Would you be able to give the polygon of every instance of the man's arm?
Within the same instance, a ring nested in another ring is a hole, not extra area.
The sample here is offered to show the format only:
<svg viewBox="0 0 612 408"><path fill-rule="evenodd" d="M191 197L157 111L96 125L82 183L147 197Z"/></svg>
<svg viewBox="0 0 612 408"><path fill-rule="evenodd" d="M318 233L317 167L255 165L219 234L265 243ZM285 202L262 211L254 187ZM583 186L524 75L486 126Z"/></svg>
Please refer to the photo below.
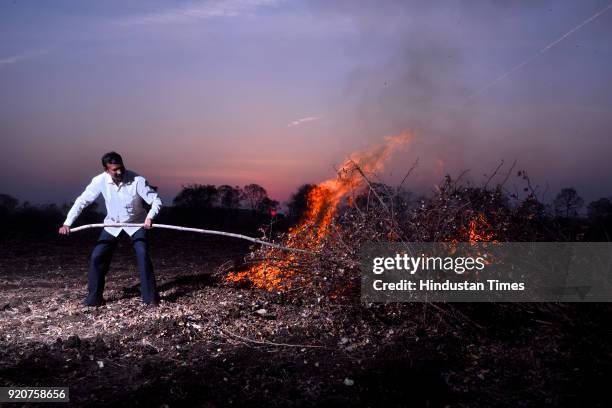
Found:
<svg viewBox="0 0 612 408"><path fill-rule="evenodd" d="M138 194L142 197L145 202L151 206L151 208L148 213L145 222L145 226L150 228L152 224L152 220L156 217L160 210L162 206L162 202L157 193L150 185L147 180L141 177L137 185L137 190Z"/></svg>
<svg viewBox="0 0 612 408"><path fill-rule="evenodd" d="M75 201L72 207L69 211L63 225L59 231L61 234L65 234L69 233L70 229L69 228L75 220L85 208L98 198L101 192L98 180L94 177L90 183L83 192Z"/></svg>

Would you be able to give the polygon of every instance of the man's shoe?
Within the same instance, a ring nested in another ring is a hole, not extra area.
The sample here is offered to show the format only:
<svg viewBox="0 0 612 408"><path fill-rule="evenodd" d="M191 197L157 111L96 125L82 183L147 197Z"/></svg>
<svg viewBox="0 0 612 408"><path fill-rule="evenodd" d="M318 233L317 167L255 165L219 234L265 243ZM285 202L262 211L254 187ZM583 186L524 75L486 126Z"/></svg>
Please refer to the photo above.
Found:
<svg viewBox="0 0 612 408"><path fill-rule="evenodd" d="M159 307L159 301L156 300L151 302L146 303L146 301L144 304L146 308L155 308Z"/></svg>
<svg viewBox="0 0 612 408"><path fill-rule="evenodd" d="M90 301L87 299L86 298L83 302L84 307L85 306L92 307L97 307L102 306L106 304L106 301L103 299L96 301Z"/></svg>

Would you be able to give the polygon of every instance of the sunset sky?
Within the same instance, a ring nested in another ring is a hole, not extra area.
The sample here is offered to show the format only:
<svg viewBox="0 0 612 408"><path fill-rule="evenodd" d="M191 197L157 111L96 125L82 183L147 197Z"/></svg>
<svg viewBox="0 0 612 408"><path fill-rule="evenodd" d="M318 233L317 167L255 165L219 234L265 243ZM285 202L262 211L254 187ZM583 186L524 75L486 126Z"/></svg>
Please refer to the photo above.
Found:
<svg viewBox="0 0 612 408"><path fill-rule="evenodd" d="M285 200L301 183L322 181L334 175L334 167L351 153L412 128L415 140L392 158L379 178L395 184L419 157L419 165L405 185L422 193L431 189L447 172L454 176L467 169L472 180L479 184L500 162L518 160L517 168L526 170L536 184L549 186L544 200L549 200L563 187L574 186L587 201L612 194L612 10L609 0L513 2L475 1L291 1L287 0L165 1L46 1L0 0L0 192L35 203L72 201L101 169L100 156L111 149L123 154L126 166L148 178L168 204L183 184L262 184L274 199Z"/></svg>

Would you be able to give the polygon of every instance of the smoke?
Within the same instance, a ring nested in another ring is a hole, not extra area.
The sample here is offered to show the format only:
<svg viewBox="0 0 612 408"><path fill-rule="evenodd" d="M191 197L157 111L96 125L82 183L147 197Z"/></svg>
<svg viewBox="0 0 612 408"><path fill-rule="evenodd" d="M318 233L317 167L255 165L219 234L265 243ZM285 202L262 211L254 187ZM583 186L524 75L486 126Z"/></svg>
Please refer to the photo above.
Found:
<svg viewBox="0 0 612 408"><path fill-rule="evenodd" d="M349 124L357 129L356 136L357 146L375 143L386 135L398 133L405 129L413 129L416 135L410 149L392 160L387 173L394 173L391 182L401 177L418 156L420 164L414 173L412 184L419 184L418 188L426 188L437 182L442 171L439 163L444 163L450 172L465 167L464 152L469 144L470 126L474 114L455 108L467 95L470 84L466 82L469 69L460 35L461 16L452 11L422 3L390 2L375 3L371 2L334 2L333 6L320 4L316 10L323 18L351 21L355 38L345 51L348 58L355 62L342 90L342 101L340 127Z"/></svg>
<svg viewBox="0 0 612 408"><path fill-rule="evenodd" d="M414 130L415 138L407 152L391 161L384 181L397 182L418 156L420 164L406 183L417 190L430 189L446 173L456 176L469 169L466 179L479 183L504 159L507 164L515 159L541 184L550 183L552 190L570 181L585 185L584 191L594 191L593 178L602 167L612 170L609 163L602 163L597 147L585 153L583 138L591 139L593 147L601 142L602 129L609 133L609 122L593 106L601 100L611 107L610 88L604 68L611 67L611 46L605 42L605 15L593 22L593 13L607 5L600 2L577 4L561 4L553 1L525 3L499 2L457 2L343 1L339 2L314 2L311 11L321 18L352 25L354 39L346 42L345 57L354 63L343 87L341 114L336 123L336 133L341 134L346 126L356 127L355 138L356 146L369 144L407 128ZM470 97L535 52L542 56L477 98ZM582 21L591 22L570 38L566 34ZM581 44L588 44L592 52L579 54ZM582 168L582 180L571 172Z"/></svg>

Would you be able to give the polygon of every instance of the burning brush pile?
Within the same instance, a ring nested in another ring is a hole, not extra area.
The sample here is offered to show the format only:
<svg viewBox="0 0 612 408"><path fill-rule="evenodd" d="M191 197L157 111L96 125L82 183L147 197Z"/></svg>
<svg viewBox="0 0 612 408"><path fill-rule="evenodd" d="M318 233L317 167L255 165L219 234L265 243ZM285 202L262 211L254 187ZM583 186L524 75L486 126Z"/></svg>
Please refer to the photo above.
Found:
<svg viewBox="0 0 612 408"><path fill-rule="evenodd" d="M525 190L529 194L523 199L504 191L504 182L492 188L464 185L447 175L433 196L415 201L400 187L396 188L373 181L392 153L413 141L413 135L409 130L398 135L387 137L384 143L350 155L340 167L337 177L323 182L312 188L307 195L307 208L299 223L287 232L278 236L275 242L292 251L275 248L259 248L247 257L245 267L231 272L226 277L227 281L273 292L325 295L330 298L359 295L359 250L365 242L476 242L556 240L552 236L541 233L542 228L532 227L543 212L543 205L538 202L534 191ZM524 172L518 172L519 177L529 182Z"/></svg>

